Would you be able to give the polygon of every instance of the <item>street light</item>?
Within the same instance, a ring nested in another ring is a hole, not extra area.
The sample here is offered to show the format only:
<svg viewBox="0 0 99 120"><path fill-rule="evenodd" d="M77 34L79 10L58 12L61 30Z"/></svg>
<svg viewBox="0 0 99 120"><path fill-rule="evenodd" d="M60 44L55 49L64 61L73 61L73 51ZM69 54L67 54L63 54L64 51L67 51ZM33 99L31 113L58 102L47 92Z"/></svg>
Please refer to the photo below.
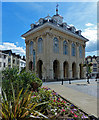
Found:
<svg viewBox="0 0 99 120"><path fill-rule="evenodd" d="M90 84L89 79L89 75L90 77L89 70L88 61L88 59L86 63L87 71L87 80L88 84Z"/></svg>

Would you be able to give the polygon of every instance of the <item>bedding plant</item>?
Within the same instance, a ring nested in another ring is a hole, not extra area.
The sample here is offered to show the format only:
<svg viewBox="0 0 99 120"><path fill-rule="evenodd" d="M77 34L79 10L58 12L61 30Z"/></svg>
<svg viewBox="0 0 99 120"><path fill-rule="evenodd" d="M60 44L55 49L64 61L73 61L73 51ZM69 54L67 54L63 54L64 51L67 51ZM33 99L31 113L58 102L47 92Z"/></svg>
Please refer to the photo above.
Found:
<svg viewBox="0 0 99 120"><path fill-rule="evenodd" d="M42 113L48 117L49 118L60 119L64 118L65 119L73 120L78 119L89 119L88 115L74 105L68 101L63 99L62 97L53 90L52 90L49 88L45 87L41 87L38 92L36 91L32 91L32 99L31 97L33 104L34 102L41 103L47 101L48 101L48 104L44 105L43 108L42 110L41 108L41 113ZM40 108L38 107L35 109L39 110Z"/></svg>

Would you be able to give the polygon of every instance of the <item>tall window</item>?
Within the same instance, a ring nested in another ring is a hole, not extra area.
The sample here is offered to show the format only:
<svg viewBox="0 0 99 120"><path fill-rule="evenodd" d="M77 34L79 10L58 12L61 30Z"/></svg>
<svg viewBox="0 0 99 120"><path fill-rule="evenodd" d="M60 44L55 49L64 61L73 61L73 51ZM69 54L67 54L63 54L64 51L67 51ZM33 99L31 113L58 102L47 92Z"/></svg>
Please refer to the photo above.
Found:
<svg viewBox="0 0 99 120"><path fill-rule="evenodd" d="M43 42L42 38L39 38L38 41L38 53L42 53L43 49Z"/></svg>
<svg viewBox="0 0 99 120"><path fill-rule="evenodd" d="M82 58L82 46L80 44L79 49L79 57Z"/></svg>
<svg viewBox="0 0 99 120"><path fill-rule="evenodd" d="M76 52L75 49L75 45L76 44L72 43L72 56L75 56Z"/></svg>
<svg viewBox="0 0 99 120"><path fill-rule="evenodd" d="M53 41L53 47L54 53L59 53L59 40L55 37Z"/></svg>
<svg viewBox="0 0 99 120"><path fill-rule="evenodd" d="M63 53L64 55L68 54L68 45L66 41L64 41L63 44Z"/></svg>
<svg viewBox="0 0 99 120"><path fill-rule="evenodd" d="M33 49L33 42L32 41L30 42L29 51L30 55L32 55Z"/></svg>

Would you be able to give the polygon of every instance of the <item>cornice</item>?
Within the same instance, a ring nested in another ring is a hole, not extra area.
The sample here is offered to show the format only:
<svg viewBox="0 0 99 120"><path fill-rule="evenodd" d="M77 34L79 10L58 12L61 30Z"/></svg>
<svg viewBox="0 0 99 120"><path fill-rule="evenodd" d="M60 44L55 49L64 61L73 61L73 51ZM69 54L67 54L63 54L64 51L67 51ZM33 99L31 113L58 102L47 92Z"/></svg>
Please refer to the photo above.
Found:
<svg viewBox="0 0 99 120"><path fill-rule="evenodd" d="M50 27L54 29L69 35L76 38L80 39L86 42L89 40L85 38L84 38L81 36L75 34L70 31L66 30L65 30L62 28L51 23L48 22L44 24L26 33L21 36L24 37L24 38L31 34L32 34L39 31L39 30L43 29L47 27Z"/></svg>

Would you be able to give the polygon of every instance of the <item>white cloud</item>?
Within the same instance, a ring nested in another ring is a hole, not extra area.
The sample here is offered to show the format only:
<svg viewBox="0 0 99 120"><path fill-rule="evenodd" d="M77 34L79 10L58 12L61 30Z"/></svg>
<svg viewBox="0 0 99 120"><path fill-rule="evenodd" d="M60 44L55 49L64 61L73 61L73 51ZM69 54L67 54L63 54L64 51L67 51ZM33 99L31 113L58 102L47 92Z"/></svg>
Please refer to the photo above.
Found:
<svg viewBox="0 0 99 120"><path fill-rule="evenodd" d="M82 31L82 35L87 38L90 40L86 43L87 47L89 47L96 43L97 43L97 26L93 24L93 26L88 26L84 31L83 33ZM90 22L90 24L91 24L91 23Z"/></svg>
<svg viewBox="0 0 99 120"><path fill-rule="evenodd" d="M88 23L84 25L88 26L93 26L95 24Z"/></svg>
<svg viewBox="0 0 99 120"><path fill-rule="evenodd" d="M99 52L99 50L97 50L95 51L85 52L85 57L89 56L93 56L93 55L97 56Z"/></svg>
<svg viewBox="0 0 99 120"><path fill-rule="evenodd" d="M23 47L19 47L13 43L5 42L1 45L0 44L0 49L3 50L12 50L13 53L14 51L14 53L22 55L22 56L25 55L25 49Z"/></svg>

